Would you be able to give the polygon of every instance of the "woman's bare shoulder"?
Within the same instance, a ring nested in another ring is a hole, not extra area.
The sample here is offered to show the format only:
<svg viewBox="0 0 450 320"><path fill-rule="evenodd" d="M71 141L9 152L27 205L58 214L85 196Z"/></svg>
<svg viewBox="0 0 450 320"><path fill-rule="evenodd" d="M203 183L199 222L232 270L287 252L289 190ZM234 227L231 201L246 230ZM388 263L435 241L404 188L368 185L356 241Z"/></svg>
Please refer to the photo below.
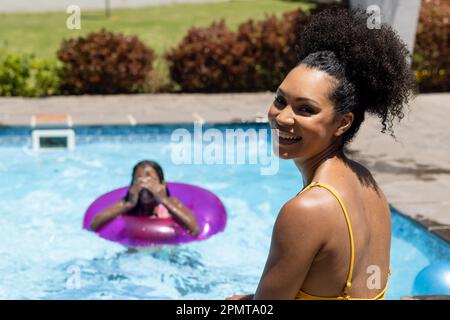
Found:
<svg viewBox="0 0 450 320"><path fill-rule="evenodd" d="M333 210L335 205L335 200L333 195L327 190L323 188L319 187L314 187L304 191L291 199L285 204L290 208L294 209L296 208L307 214L311 214L320 218L324 214L328 214L330 210Z"/></svg>
<svg viewBox="0 0 450 320"><path fill-rule="evenodd" d="M325 192L316 188L312 188L296 196L285 203L281 209L277 218L276 227L280 228L284 231L292 230L292 232L287 232L287 234L292 234L293 237L300 237L306 233L314 233L318 238L325 239L323 236L325 232L328 232L330 228L328 221L330 216L330 212L333 208L332 198Z"/></svg>

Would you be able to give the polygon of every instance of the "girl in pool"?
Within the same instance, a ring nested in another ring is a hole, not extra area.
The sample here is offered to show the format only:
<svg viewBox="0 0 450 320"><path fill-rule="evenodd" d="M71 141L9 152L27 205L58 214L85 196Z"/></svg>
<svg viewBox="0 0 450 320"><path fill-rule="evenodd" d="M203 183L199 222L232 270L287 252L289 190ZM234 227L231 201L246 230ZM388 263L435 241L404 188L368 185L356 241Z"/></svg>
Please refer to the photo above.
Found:
<svg viewBox="0 0 450 320"><path fill-rule="evenodd" d="M382 133L388 129L393 137L392 120L403 118L403 105L407 103L413 88L413 80L407 60L408 54L406 47L390 27L382 25L380 29L368 29L367 24L368 15L362 12L337 9L322 12L312 18L301 34L298 46L299 64L291 70L277 90L275 99L268 112L269 121L272 129L276 129L278 138L274 148L280 158L293 160L302 174L304 189L281 208L274 226L269 255L255 294L233 296L226 299L384 299L389 275L391 230L389 206L385 196L376 183L368 169L347 157L344 148L356 134L367 112L378 116L383 126Z"/></svg>
<svg viewBox="0 0 450 320"><path fill-rule="evenodd" d="M160 165L153 161L144 160L135 165L133 169L131 185L125 198L120 200L96 216L91 223L90 228L95 231L116 217L122 214L126 214L140 216L147 216L150 218L168 218L173 217L182 225L188 229L191 234L197 236L199 232L199 227L195 217L190 210L181 203L178 199L171 197L165 183L163 171Z"/></svg>

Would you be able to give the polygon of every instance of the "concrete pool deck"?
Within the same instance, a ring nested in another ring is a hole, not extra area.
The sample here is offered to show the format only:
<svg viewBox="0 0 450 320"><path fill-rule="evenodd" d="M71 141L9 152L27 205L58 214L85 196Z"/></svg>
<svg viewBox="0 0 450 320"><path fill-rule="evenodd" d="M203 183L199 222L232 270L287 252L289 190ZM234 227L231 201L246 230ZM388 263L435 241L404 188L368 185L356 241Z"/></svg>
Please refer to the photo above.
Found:
<svg viewBox="0 0 450 320"><path fill-rule="evenodd" d="M367 166L385 193L391 205L400 212L420 223L429 230L450 242L450 93L418 95L410 104L410 112L406 111L403 122L393 124L398 143L387 134L380 134L381 124L376 117L368 116L355 139L349 147L349 156ZM95 125L126 125L190 123L197 121L203 121L207 123L254 122L266 119L267 108L271 104L274 94L269 92L265 93L220 94L163 94L100 96L78 96L37 98L0 98L0 131L2 126L31 126L33 115L40 114L68 114L74 126Z"/></svg>

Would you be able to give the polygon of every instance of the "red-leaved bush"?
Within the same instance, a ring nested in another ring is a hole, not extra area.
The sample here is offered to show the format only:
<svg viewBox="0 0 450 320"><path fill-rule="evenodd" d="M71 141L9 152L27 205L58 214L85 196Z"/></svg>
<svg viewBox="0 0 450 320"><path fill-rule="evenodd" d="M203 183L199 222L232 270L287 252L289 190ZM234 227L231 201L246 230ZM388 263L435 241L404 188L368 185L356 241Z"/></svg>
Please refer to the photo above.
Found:
<svg viewBox="0 0 450 320"><path fill-rule="evenodd" d="M308 17L304 12L297 10L295 11L287 12L280 18L273 15L262 21L256 22L251 20L240 25L237 35L237 41L243 44L245 49L242 58L246 66L246 72L240 76L245 80L243 90L250 91L273 90L278 86L286 75L296 64L297 59L296 57L295 46L298 34L307 21Z"/></svg>
<svg viewBox="0 0 450 320"><path fill-rule="evenodd" d="M413 67L419 87L421 92L440 91L450 91L450 49L449 45L450 29L450 2L447 0L422 0L421 5L420 16L417 29L415 46L414 50Z"/></svg>
<svg viewBox="0 0 450 320"><path fill-rule="evenodd" d="M89 34L85 37L81 37L64 41L57 55L64 65L64 77L62 80L62 88L64 92L75 94L100 94L129 93L138 90L144 83L151 70L154 59L154 51L146 47L136 36L126 36L122 34L116 34L103 30L99 32L94 32Z"/></svg>
<svg viewBox="0 0 450 320"><path fill-rule="evenodd" d="M169 65L171 78L179 85L182 91L187 92L218 92L237 91L240 86L240 77L242 73L242 55L245 49L243 44L237 42L236 34L228 30L224 21L212 23L208 28L191 28L178 46L165 55Z"/></svg>
<svg viewBox="0 0 450 320"><path fill-rule="evenodd" d="M299 10L284 13L281 18L273 15L262 21L257 21L250 20L241 24L236 32L231 32L222 21L203 28L191 28L178 46L172 49L166 54L165 58L168 63L171 79L179 86L179 90L185 92L234 92L274 90L286 75L296 64L296 57L295 46L297 38L304 26L308 22L309 14ZM319 5L311 12L314 13L329 7L329 5Z"/></svg>

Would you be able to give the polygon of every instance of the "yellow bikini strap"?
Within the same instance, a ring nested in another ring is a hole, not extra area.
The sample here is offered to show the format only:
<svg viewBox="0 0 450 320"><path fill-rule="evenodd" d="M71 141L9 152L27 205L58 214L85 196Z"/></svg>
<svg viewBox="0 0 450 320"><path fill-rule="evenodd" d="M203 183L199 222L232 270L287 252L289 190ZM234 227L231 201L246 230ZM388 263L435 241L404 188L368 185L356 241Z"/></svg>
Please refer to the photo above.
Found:
<svg viewBox="0 0 450 320"><path fill-rule="evenodd" d="M350 241L350 264L346 284L343 290L343 294L344 298L350 298L349 292L351 285L351 281L353 272L354 264L354 244L353 233L349 217L346 209L343 203L337 193L327 186L322 184L318 182L313 181L313 182L303 189L300 193L301 193L315 186L318 186L324 188L330 192L338 201L343 211L346 221L348 228L349 235Z"/></svg>

